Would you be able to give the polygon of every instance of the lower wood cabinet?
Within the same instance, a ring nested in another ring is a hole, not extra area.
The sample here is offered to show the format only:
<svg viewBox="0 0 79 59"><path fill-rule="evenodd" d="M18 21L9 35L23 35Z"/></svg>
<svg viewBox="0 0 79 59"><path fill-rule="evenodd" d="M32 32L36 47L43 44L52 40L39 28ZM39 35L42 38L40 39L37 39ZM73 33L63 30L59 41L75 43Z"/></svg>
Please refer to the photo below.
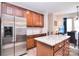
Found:
<svg viewBox="0 0 79 59"><path fill-rule="evenodd" d="M64 54L65 56L69 55L69 41L67 39L65 42L64 50Z"/></svg>
<svg viewBox="0 0 79 59"><path fill-rule="evenodd" d="M69 54L69 40L68 39L64 41L56 45L55 45L54 50L55 54L54 52L54 56L68 56Z"/></svg>
<svg viewBox="0 0 79 59"><path fill-rule="evenodd" d="M63 56L63 52L64 48L60 48L57 52L54 53L54 56Z"/></svg>
<svg viewBox="0 0 79 59"><path fill-rule="evenodd" d="M37 51L37 56L69 56L69 39L66 40L61 42L53 46L48 45L44 43L37 41L37 49L36 47Z"/></svg>
<svg viewBox="0 0 79 59"><path fill-rule="evenodd" d="M58 50L64 46L64 42L62 42L60 43L55 45L54 48L54 52L58 51Z"/></svg>
<svg viewBox="0 0 79 59"><path fill-rule="evenodd" d="M36 40L35 42L34 38L42 36L46 36L46 33L41 34L31 35L27 36L26 40L26 44L27 50L32 48L36 47Z"/></svg>
<svg viewBox="0 0 79 59"><path fill-rule="evenodd" d="M34 40L32 37L28 37L26 41L27 41L27 46L26 44L27 49L31 49L31 48L35 47L34 43L35 45Z"/></svg>
<svg viewBox="0 0 79 59"><path fill-rule="evenodd" d="M52 56L54 52L52 48L51 46L50 48L50 46L43 43L37 41L37 46L36 50L37 48L36 54L37 52L37 56Z"/></svg>

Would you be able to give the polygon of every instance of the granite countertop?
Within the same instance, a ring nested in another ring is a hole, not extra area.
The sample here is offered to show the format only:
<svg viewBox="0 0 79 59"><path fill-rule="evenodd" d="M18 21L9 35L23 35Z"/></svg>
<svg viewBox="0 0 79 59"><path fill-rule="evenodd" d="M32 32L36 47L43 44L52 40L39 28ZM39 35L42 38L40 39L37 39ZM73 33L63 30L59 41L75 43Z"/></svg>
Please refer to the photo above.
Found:
<svg viewBox="0 0 79 59"><path fill-rule="evenodd" d="M61 42L69 38L70 38L70 36L64 35L48 35L50 36L45 36L36 38L34 39L38 41L46 44L52 46L56 45L56 44Z"/></svg>

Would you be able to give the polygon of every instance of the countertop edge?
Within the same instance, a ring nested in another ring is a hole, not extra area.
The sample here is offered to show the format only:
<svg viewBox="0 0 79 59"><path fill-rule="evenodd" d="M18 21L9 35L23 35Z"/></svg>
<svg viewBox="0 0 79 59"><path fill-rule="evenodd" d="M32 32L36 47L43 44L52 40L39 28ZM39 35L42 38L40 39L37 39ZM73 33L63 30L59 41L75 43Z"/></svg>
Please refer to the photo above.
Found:
<svg viewBox="0 0 79 59"><path fill-rule="evenodd" d="M35 40L48 45L50 46L54 46L55 45L68 39L69 37L70 39L70 36L66 36L66 38L64 39L60 39L62 40L57 41L52 44L42 41L37 38L34 38Z"/></svg>

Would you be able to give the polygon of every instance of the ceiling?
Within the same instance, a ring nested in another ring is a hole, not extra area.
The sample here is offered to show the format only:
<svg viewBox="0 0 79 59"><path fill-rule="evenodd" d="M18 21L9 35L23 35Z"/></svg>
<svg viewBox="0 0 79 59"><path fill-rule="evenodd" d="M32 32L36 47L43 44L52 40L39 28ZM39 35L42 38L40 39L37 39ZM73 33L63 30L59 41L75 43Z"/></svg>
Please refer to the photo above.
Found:
<svg viewBox="0 0 79 59"><path fill-rule="evenodd" d="M23 7L27 9L29 9L35 11L42 12L46 12L51 13L52 12L53 13L62 11L71 10L76 10L76 6L79 5L79 2L8 2L22 7Z"/></svg>

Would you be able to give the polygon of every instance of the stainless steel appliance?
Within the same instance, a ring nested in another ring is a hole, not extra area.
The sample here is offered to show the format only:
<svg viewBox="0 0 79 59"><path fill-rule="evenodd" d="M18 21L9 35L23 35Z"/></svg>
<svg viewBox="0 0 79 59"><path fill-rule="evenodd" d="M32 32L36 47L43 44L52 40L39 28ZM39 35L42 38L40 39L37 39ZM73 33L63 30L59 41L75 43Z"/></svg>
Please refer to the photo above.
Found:
<svg viewBox="0 0 79 59"><path fill-rule="evenodd" d="M16 41L15 46L15 53L16 51L15 55L21 55L25 53L26 53L26 22L25 18L21 17L15 17L15 43Z"/></svg>
<svg viewBox="0 0 79 59"><path fill-rule="evenodd" d="M1 43L2 41L1 46L1 55L6 56L11 56L15 55L16 56L21 55L26 53L26 41L25 43L26 35L26 25L25 18L23 17L18 17L10 15L4 14L2 14L1 21Z"/></svg>

